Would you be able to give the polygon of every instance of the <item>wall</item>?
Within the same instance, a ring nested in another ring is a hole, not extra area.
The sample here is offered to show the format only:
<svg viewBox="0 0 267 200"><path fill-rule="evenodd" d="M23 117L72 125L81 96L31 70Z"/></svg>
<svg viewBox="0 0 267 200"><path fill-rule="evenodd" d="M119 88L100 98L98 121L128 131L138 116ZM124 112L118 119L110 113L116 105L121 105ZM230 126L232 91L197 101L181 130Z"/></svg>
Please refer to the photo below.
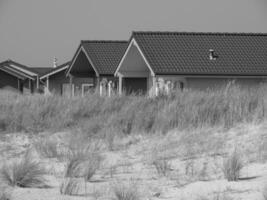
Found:
<svg viewBox="0 0 267 200"><path fill-rule="evenodd" d="M7 73L0 70L0 89L7 89L14 90L18 91L18 78L15 77Z"/></svg>
<svg viewBox="0 0 267 200"><path fill-rule="evenodd" d="M60 72L49 77L49 90L51 93L61 95L62 93L62 84L67 83L69 83L69 78L65 76L65 72L64 70ZM43 80L46 81L46 79ZM46 84L45 85L46 87Z"/></svg>

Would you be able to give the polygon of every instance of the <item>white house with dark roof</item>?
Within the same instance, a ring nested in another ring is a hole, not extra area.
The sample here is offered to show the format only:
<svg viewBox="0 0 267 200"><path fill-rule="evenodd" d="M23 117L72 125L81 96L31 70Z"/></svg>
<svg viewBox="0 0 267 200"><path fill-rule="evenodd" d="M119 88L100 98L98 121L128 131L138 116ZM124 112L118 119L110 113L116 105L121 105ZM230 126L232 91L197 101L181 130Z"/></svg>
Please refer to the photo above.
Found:
<svg viewBox="0 0 267 200"><path fill-rule="evenodd" d="M12 60L8 60L1 63L0 64L0 89L4 89L8 90L17 91L23 93L33 93L39 90L41 86L40 85L39 76L40 78L41 73L45 73L49 68L35 68L29 67L13 61Z"/></svg>
<svg viewBox="0 0 267 200"><path fill-rule="evenodd" d="M134 92L148 93L152 95L157 94L161 91L168 91L179 88L205 89L210 88L219 87L233 79L242 86L250 86L257 85L266 81L267 75L267 34L247 33L201 33L179 32L133 32L128 46L115 72L115 76L119 78L119 89L120 93L124 90L129 93Z"/></svg>
<svg viewBox="0 0 267 200"><path fill-rule="evenodd" d="M71 84L65 86L66 93L71 90L72 95L83 95L92 90L99 92L101 95L115 93L117 89L117 78L114 77L114 74L119 62L127 47L128 43L127 41L107 41L103 40L99 41L91 40L93 41L86 41L82 40L71 62L66 74L69 78L69 83Z"/></svg>

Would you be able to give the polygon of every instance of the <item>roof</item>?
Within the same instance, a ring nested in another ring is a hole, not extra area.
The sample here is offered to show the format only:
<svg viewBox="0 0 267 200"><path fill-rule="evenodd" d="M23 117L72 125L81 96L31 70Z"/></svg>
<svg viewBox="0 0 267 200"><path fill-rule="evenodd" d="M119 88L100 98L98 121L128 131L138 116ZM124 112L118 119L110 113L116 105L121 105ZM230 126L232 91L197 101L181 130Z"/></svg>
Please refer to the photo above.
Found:
<svg viewBox="0 0 267 200"><path fill-rule="evenodd" d="M5 72L6 73L7 73L18 78L23 80L27 78L27 77L24 76L24 75L17 72L13 70L9 70L11 69L6 66L1 64L0 65L0 70Z"/></svg>
<svg viewBox="0 0 267 200"><path fill-rule="evenodd" d="M99 74L104 75L114 75L114 73L127 47L128 41L107 41L103 40L99 41L95 41L82 40L81 42L81 46L83 47L91 61L93 66L94 66Z"/></svg>
<svg viewBox="0 0 267 200"><path fill-rule="evenodd" d="M134 38L155 74L173 74L196 75L267 75L267 34L259 33L205 33L183 32L133 32L132 38ZM213 50L216 56L218 56L217 60L212 60L209 58L210 50Z"/></svg>
<svg viewBox="0 0 267 200"><path fill-rule="evenodd" d="M47 67L36 67L32 68L29 68L40 76L44 75L45 74L55 68Z"/></svg>
<svg viewBox="0 0 267 200"><path fill-rule="evenodd" d="M42 79L48 77L57 73L61 72L65 70L69 67L70 63L71 62L67 62L63 64L59 66L58 66L55 68L47 68L50 69L45 72L47 73L43 73L41 77L39 78Z"/></svg>
<svg viewBox="0 0 267 200"><path fill-rule="evenodd" d="M13 74L15 77L17 73L18 74L22 77L25 78L35 79L35 78L38 74L32 70L31 69L31 68L24 65L18 63L11 60L8 60L1 63L0 62L0 67L10 72L13 72Z"/></svg>

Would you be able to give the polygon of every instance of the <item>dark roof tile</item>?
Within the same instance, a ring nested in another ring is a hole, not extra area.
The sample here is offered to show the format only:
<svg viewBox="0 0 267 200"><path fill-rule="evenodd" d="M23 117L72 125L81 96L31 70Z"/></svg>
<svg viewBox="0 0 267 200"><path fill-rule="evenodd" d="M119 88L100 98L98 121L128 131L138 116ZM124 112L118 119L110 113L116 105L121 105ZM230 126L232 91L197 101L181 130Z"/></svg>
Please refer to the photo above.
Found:
<svg viewBox="0 0 267 200"><path fill-rule="evenodd" d="M203 33L181 32L133 32L132 36L137 42L155 73L158 74L189 74L222 75L267 75L267 34L261 33ZM218 58L215 60L209 60L209 49L213 49Z"/></svg>
<svg viewBox="0 0 267 200"><path fill-rule="evenodd" d="M90 58L92 62L99 74L106 75L113 75L127 47L128 42L126 41L90 41L82 40L81 43L82 46L85 50L87 54Z"/></svg>

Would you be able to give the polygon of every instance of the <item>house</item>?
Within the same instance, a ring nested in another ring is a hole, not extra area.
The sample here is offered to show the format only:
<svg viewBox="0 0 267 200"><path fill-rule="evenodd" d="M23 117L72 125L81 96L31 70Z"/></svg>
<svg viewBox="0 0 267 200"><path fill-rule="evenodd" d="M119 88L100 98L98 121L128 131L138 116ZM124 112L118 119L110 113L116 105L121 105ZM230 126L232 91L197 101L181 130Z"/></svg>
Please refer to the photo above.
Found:
<svg viewBox="0 0 267 200"><path fill-rule="evenodd" d="M50 93L59 95L63 95L65 86L69 86L69 79L66 75L66 71L69 67L70 62L67 62L59 66L55 65L53 66L55 67L51 68L40 76L40 82L43 83L44 87L44 92L45 94Z"/></svg>
<svg viewBox="0 0 267 200"><path fill-rule="evenodd" d="M124 53L127 47L128 43L127 41L93 41L81 41L81 42L67 70L66 74L69 78L69 84L63 85L63 94L66 93L71 92L72 95L84 95L88 92L93 91L99 92L101 96L102 95L110 95L116 91L118 79L114 75L120 60Z"/></svg>
<svg viewBox="0 0 267 200"><path fill-rule="evenodd" d="M134 93L148 93L155 96L161 92L168 92L172 89L180 89L187 88L204 90L203 89L219 87L226 83L230 80L234 80L242 86L250 86L257 85L266 81L267 75L267 34L255 33L202 33L180 32L133 32L126 50L115 72L115 76L119 78L119 92Z"/></svg>
<svg viewBox="0 0 267 200"><path fill-rule="evenodd" d="M33 93L39 91L40 88L39 75L47 70L46 68L33 68L23 65L11 60L8 60L1 63L0 64L0 89L4 89L8 90L17 91L23 93Z"/></svg>

